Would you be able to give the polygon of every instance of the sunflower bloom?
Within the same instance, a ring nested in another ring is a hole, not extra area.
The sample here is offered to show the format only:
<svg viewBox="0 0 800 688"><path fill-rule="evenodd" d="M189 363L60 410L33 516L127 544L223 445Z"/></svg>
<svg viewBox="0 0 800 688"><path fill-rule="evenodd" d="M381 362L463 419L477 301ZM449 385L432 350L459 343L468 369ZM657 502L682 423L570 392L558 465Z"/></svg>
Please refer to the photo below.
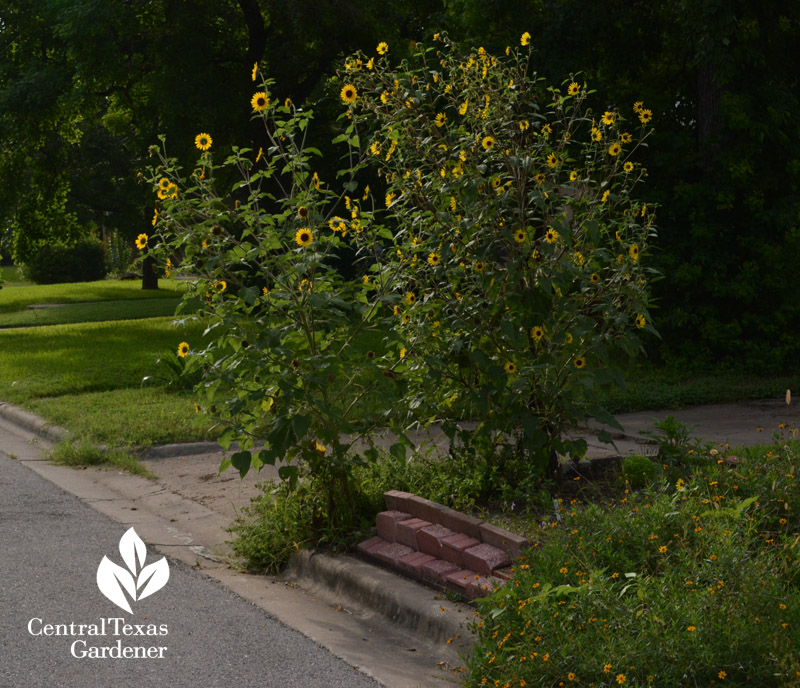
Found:
<svg viewBox="0 0 800 688"><path fill-rule="evenodd" d="M482 147L486 150L490 150L494 147L495 143L495 139L491 136L487 136L482 139L481 143Z"/></svg>
<svg viewBox="0 0 800 688"><path fill-rule="evenodd" d="M385 55L388 51L389 47L387 43L385 42L380 42L377 47L376 50L377 51L379 55Z"/></svg>
<svg viewBox="0 0 800 688"><path fill-rule="evenodd" d="M629 248L628 253L631 258L634 262L638 261L639 255L640 250L637 244L632 244Z"/></svg>
<svg viewBox="0 0 800 688"><path fill-rule="evenodd" d="M504 368L506 373L510 375L515 373L517 370L517 366L512 362L510 361L505 363Z"/></svg>
<svg viewBox="0 0 800 688"><path fill-rule="evenodd" d="M642 109L638 112L640 121L644 124L648 123L652 118L653 114L651 110L647 109Z"/></svg>
<svg viewBox="0 0 800 688"><path fill-rule="evenodd" d="M552 228L548 228L544 238L547 243L552 244L558 240L559 236L558 232Z"/></svg>
<svg viewBox="0 0 800 688"><path fill-rule="evenodd" d="M621 673L616 676L616 682L620 685L622 685L626 683L627 679L625 675Z"/></svg>
<svg viewBox="0 0 800 688"><path fill-rule="evenodd" d="M159 189L166 191L169 187L171 185L171 181L167 178L166 177L162 177L159 181Z"/></svg>
<svg viewBox="0 0 800 688"><path fill-rule="evenodd" d="M530 33L526 31L521 36L520 42L523 47L529 45L531 37Z"/></svg>
<svg viewBox="0 0 800 688"><path fill-rule="evenodd" d="M622 143L627 144L631 143L633 139L632 135L627 132L625 132L620 135L620 139Z"/></svg>
<svg viewBox="0 0 800 688"><path fill-rule="evenodd" d="M342 88L340 92L340 96L343 102L349 105L354 103L357 99L357 90L353 85L349 84L345 84Z"/></svg>
<svg viewBox="0 0 800 688"><path fill-rule="evenodd" d="M444 113L438 113L435 118L435 125L438 127L443 127L446 122L446 114Z"/></svg>
<svg viewBox="0 0 800 688"><path fill-rule="evenodd" d="M210 135L206 133L199 133L195 138L195 145L198 149L202 151L206 151L210 149L213 143L212 139Z"/></svg>
<svg viewBox="0 0 800 688"><path fill-rule="evenodd" d="M135 244L138 249L142 250L147 246L148 242L148 235L142 232L137 238Z"/></svg>
<svg viewBox="0 0 800 688"><path fill-rule="evenodd" d="M433 252L428 255L427 262L432 266L436 266L440 264L441 260L440 255Z"/></svg>
<svg viewBox="0 0 800 688"><path fill-rule="evenodd" d="M184 341L179 344L177 351L177 355L182 358L185 358L188 354L190 350L190 347L188 343Z"/></svg>
<svg viewBox="0 0 800 688"><path fill-rule="evenodd" d="M410 306L414 305L416 301L416 295L414 292L410 291L406 293L405 298L406 303Z"/></svg>
<svg viewBox="0 0 800 688"><path fill-rule="evenodd" d="M634 167L633 163L629 161L625 163L624 163L623 167L624 171L629 173L629 172L633 171Z"/></svg>
<svg viewBox="0 0 800 688"><path fill-rule="evenodd" d="M577 357L574 362L575 367L578 369L582 369L585 367L586 363L586 359L583 357Z"/></svg>
<svg viewBox="0 0 800 688"><path fill-rule="evenodd" d="M459 114L463 116L464 115L465 115L468 109L469 101L470 100L467 100L459 106Z"/></svg>
<svg viewBox="0 0 800 688"><path fill-rule="evenodd" d="M250 102L253 110L257 112L261 112L268 108L270 101L265 91L261 91L255 93L252 97Z"/></svg>
<svg viewBox="0 0 800 688"><path fill-rule="evenodd" d="M547 165L552 168L558 167L559 162L558 157L553 153L549 153L546 159Z"/></svg>
<svg viewBox="0 0 800 688"><path fill-rule="evenodd" d="M602 123L606 125L612 125L614 121L614 113L609 111L605 111L601 119Z"/></svg>
<svg viewBox="0 0 800 688"><path fill-rule="evenodd" d="M641 329L645 327L647 322L645 316L641 314L638 314L635 320L636 328Z"/></svg>
<svg viewBox="0 0 800 688"><path fill-rule="evenodd" d="M297 230L295 236L295 240L298 245L302 247L307 246L313 242L313 235L309 228L301 228Z"/></svg>
<svg viewBox="0 0 800 688"><path fill-rule="evenodd" d="M619 143L614 143L609 147L608 152L612 157L616 157L622 151L621 147Z"/></svg>
<svg viewBox="0 0 800 688"><path fill-rule="evenodd" d="M536 326L531 329L530 334L532 339L537 343L541 341L544 336L544 330L542 326Z"/></svg>
<svg viewBox="0 0 800 688"><path fill-rule="evenodd" d="M569 84L568 89L568 94L572 96L578 95L580 91L580 87L578 83L577 82L573 82Z"/></svg>
<svg viewBox="0 0 800 688"><path fill-rule="evenodd" d="M524 242L526 238L526 234L524 230L520 229L519 229L515 231L514 236L514 240L518 243L522 243Z"/></svg>

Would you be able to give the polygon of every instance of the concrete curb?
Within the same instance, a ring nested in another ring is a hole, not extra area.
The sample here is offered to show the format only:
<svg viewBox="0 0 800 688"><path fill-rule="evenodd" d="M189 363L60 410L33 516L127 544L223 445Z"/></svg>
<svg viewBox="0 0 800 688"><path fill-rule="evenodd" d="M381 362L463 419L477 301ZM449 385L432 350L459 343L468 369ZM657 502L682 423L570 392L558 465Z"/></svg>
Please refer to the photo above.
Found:
<svg viewBox="0 0 800 688"><path fill-rule="evenodd" d="M467 604L447 600L442 593L439 600L433 590L349 555L332 557L323 553L303 550L292 555L288 568L281 577L287 580L304 582L303 588L314 587L319 594L327 594L340 601L347 600L357 607L382 616L406 630L435 644L453 643L456 649L470 645L473 637L468 625L474 618L475 609Z"/></svg>
<svg viewBox="0 0 800 688"><path fill-rule="evenodd" d="M0 416L28 431L44 439L49 442L56 443L71 437L71 435L66 429L49 423L45 420L21 408L5 402L0 402Z"/></svg>

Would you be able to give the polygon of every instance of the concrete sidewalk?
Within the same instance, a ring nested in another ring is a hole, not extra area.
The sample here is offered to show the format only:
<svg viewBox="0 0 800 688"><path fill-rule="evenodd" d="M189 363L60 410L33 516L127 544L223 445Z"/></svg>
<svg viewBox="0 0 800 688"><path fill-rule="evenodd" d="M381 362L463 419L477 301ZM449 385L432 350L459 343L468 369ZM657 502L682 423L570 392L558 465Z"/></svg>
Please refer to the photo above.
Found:
<svg viewBox="0 0 800 688"><path fill-rule="evenodd" d="M468 653L471 645L468 625L473 617L473 608L444 599L436 592L354 558L299 554L287 577L247 576L225 566L227 526L261 491L257 484L275 476L270 468L241 480L236 472L216 473L224 453L213 443L160 447L148 451L143 461L159 479L155 482L105 469L74 470L51 465L42 459L48 441L57 441L66 433L15 407L0 403L0 450L122 525L133 525L148 544L176 560L185 562L330 650L388 686L402 688L447 685L459 680L460 652ZM653 423L670 416L692 428L693 435L718 444L735 446L771 443L773 435L800 426L800 405L778 400L713 405L672 411L648 411L617 416L625 431L609 429L615 446L601 443L589 429L578 434L588 442L588 460L652 451L639 432L653 429ZM339 583L332 590L330 580Z"/></svg>

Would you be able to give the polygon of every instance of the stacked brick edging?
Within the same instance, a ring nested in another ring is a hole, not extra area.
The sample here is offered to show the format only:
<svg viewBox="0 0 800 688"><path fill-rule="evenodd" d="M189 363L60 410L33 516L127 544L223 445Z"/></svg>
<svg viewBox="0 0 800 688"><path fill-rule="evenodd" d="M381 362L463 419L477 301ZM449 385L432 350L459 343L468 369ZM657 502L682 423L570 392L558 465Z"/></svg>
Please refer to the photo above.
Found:
<svg viewBox="0 0 800 688"><path fill-rule="evenodd" d="M378 535L359 544L357 549L366 557L417 580L436 586L449 588L470 599L485 596L511 578L509 566L529 544L525 538L498 527L413 494L393 490L384 494L387 510L378 514L376 521Z"/></svg>

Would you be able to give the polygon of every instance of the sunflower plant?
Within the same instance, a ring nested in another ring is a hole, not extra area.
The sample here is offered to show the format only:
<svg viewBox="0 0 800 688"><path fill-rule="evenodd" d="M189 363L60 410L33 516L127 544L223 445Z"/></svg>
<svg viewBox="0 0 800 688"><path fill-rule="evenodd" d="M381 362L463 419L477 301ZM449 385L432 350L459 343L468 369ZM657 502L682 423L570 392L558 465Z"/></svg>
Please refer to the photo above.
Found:
<svg viewBox="0 0 800 688"><path fill-rule="evenodd" d="M348 59L341 76L356 97L349 106L372 163L384 180L386 222L394 227L392 242L386 249L387 270L397 271L395 325L400 374L409 381L407 401L421 414L453 421L469 416L480 421L476 434L522 451L534 473L557 470L557 454L582 455L586 443L564 439L565 429L591 416L613 425L614 421L594 400L598 388L622 381L612 364L616 351L637 352L641 332L653 331L648 310L646 252L654 231L652 209L631 194L646 174L634 155L648 136L649 111L639 102L632 109L591 112L585 103L591 91L575 77L552 87L536 74L532 49L523 33L522 50L507 48L505 56L492 56L482 48L462 55L442 33L429 45L418 44L414 55L394 68L383 50L377 57L358 54Z"/></svg>
<svg viewBox="0 0 800 688"><path fill-rule="evenodd" d="M386 401L394 396L394 359L387 350L395 266L383 267L376 251L380 241L392 241L392 234L376 221L372 195L355 178L367 155L359 151L357 126L351 121L339 141L345 148L346 169L334 180L322 179L315 167L320 152L306 143L314 113L270 96L272 82L266 79L249 101L251 116L263 125L267 149L235 148L218 162L211 134L200 133L194 141L200 155L188 175L167 153L164 141L150 149L159 162L149 173L157 204L152 236L139 237L152 257L191 276L185 301L201 305L200 316L212 335L208 344L180 342L179 356L197 358L203 371L201 408L226 426L219 441L227 448L236 439L240 448L220 468L235 467L242 475L265 464L281 463L280 476L313 495L317 541L330 532L353 527L357 500L351 472L354 466L376 455L375 450L352 451L353 444L391 422L392 403L372 404L376 394ZM356 94L342 93L343 105Z"/></svg>

